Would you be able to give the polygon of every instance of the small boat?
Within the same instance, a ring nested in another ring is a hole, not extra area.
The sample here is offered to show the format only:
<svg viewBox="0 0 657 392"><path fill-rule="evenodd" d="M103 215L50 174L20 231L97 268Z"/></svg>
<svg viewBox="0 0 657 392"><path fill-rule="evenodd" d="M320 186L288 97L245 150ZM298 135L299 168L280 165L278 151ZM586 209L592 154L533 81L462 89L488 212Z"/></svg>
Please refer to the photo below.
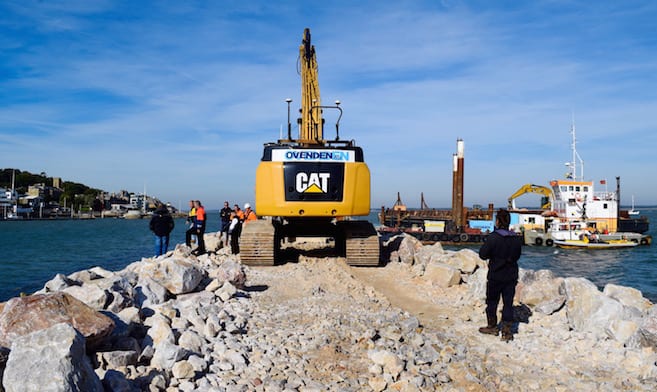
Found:
<svg viewBox="0 0 657 392"><path fill-rule="evenodd" d="M128 210L122 217L125 219L142 219L143 215L141 211L139 210Z"/></svg>
<svg viewBox="0 0 657 392"><path fill-rule="evenodd" d="M632 216L636 216L640 214L640 211L634 209L634 195L632 195L632 208L628 211L628 215Z"/></svg>
<svg viewBox="0 0 657 392"><path fill-rule="evenodd" d="M610 249L631 248L637 246L637 242L624 239L604 241L589 241L587 236L580 240L554 240L554 245L566 249Z"/></svg>

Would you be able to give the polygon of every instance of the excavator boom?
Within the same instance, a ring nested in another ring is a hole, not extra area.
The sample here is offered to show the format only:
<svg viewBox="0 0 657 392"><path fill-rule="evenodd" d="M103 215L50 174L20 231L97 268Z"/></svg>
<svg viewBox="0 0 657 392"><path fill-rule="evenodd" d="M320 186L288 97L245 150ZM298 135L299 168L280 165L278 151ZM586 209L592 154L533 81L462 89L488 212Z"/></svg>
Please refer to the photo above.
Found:
<svg viewBox="0 0 657 392"><path fill-rule="evenodd" d="M305 28L302 43L299 50L300 52L299 59L302 89L301 94L301 111L300 138L299 143L307 145L323 145L323 125L320 94L318 79L318 68L314 44L313 46L311 43L310 29Z"/></svg>
<svg viewBox="0 0 657 392"><path fill-rule="evenodd" d="M516 192L509 197L508 202L508 208L515 210L516 208L515 202L516 198L528 193L534 193L543 195L541 205L541 209L550 209L551 205L550 199L552 196L552 190L548 187L532 184L525 184L519 188Z"/></svg>

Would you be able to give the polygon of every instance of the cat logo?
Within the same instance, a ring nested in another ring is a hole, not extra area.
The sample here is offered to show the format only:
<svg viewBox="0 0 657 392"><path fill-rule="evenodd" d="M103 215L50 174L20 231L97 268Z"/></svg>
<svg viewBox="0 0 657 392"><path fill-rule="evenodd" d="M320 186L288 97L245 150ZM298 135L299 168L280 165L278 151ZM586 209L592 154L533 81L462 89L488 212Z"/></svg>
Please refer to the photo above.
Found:
<svg viewBox="0 0 657 392"><path fill-rule="evenodd" d="M307 194L312 193L316 194L327 193L329 188L330 173L311 173L299 172L296 176L296 191L299 193L303 193Z"/></svg>

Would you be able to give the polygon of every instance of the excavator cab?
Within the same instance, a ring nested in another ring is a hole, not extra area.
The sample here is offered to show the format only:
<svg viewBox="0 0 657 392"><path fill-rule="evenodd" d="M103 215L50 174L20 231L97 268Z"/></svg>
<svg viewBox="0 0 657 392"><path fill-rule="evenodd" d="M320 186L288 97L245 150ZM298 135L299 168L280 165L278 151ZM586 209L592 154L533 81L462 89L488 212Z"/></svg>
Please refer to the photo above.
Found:
<svg viewBox="0 0 657 392"><path fill-rule="evenodd" d="M343 112L339 101L330 106L323 106L320 99L316 56L309 29L305 29L299 52L299 67L302 83L300 116L297 120L299 131L298 137L293 137L289 115L290 99L286 100L288 104L288 127L287 138L265 144L261 160L256 171L255 202L257 215L269 218L256 222L251 222L244 226L240 245L242 262L251 265L271 265L280 260L281 241L298 237L325 237L333 239L337 255L346 257L348 263L354 265L377 265L379 261L379 246L378 237L372 224L366 221L350 220L354 216L367 216L370 212L370 171L364 160L363 150L352 140L341 140L339 134L339 122ZM339 112L335 127L335 137L329 140L324 137L324 110L335 110Z"/></svg>

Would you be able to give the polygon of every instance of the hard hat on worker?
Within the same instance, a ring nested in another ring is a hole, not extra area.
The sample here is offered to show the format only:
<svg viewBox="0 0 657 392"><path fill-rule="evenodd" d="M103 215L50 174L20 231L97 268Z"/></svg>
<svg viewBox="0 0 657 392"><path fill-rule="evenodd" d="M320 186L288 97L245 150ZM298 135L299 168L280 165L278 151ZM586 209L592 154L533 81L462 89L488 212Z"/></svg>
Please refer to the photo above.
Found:
<svg viewBox="0 0 657 392"><path fill-rule="evenodd" d="M244 209L247 209L251 207L252 206L248 203L245 203L244 205Z"/></svg>

